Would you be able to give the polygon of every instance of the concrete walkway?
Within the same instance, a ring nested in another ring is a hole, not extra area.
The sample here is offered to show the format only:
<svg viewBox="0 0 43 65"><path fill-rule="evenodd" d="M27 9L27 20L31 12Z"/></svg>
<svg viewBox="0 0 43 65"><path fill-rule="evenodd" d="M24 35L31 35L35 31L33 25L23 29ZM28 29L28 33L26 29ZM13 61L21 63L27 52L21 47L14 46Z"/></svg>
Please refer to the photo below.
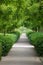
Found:
<svg viewBox="0 0 43 65"><path fill-rule="evenodd" d="M37 55L35 51L34 46L31 45L28 40L25 34L22 34L20 37L20 38L16 44L14 44L11 50L8 55L8 56L2 58L2 62L1 60L0 65L43 65L40 60L40 59Z"/></svg>

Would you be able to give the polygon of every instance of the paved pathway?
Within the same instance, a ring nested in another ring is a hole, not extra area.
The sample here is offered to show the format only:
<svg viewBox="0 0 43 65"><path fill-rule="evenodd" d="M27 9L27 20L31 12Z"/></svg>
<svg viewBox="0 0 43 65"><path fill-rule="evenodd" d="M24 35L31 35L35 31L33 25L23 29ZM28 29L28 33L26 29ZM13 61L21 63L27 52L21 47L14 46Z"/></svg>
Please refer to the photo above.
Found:
<svg viewBox="0 0 43 65"><path fill-rule="evenodd" d="M43 65L40 60L35 51L34 46L31 45L28 40L25 34L22 34L20 37L20 38L16 44L14 44L11 50L8 55L8 56L2 58L2 62L1 60L0 65Z"/></svg>

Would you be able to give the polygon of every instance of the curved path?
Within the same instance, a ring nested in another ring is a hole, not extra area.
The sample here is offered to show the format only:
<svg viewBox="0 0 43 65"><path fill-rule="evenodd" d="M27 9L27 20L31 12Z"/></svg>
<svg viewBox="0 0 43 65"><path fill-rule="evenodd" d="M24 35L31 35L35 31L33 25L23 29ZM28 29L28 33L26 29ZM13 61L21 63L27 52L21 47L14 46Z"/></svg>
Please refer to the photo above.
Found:
<svg viewBox="0 0 43 65"><path fill-rule="evenodd" d="M43 65L40 60L40 59L37 55L35 51L34 46L31 45L28 40L25 34L23 33L20 37L20 38L16 44L14 44L11 50L8 55L8 56L2 58L2 62L1 60L0 65Z"/></svg>

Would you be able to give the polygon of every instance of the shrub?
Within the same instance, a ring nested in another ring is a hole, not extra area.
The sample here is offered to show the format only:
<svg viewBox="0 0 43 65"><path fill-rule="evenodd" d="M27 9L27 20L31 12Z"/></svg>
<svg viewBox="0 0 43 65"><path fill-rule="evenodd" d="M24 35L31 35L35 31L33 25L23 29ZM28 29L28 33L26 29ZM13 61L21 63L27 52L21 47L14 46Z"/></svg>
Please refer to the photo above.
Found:
<svg viewBox="0 0 43 65"><path fill-rule="evenodd" d="M20 32L15 31L14 34L17 35L17 38L21 37L20 36Z"/></svg>
<svg viewBox="0 0 43 65"><path fill-rule="evenodd" d="M20 32L16 31L14 33L16 36L16 42L18 40L20 36Z"/></svg>
<svg viewBox="0 0 43 65"><path fill-rule="evenodd" d="M13 41L11 40L12 39L7 36L0 36L0 41L2 44L2 56L6 56L8 53L12 45Z"/></svg>
<svg viewBox="0 0 43 65"><path fill-rule="evenodd" d="M31 44L33 44L35 46L36 50L37 51L39 55L43 56L43 33L41 32L35 32L30 34L29 34L28 38L30 39Z"/></svg>
<svg viewBox="0 0 43 65"><path fill-rule="evenodd" d="M43 33L39 32L34 32L29 35L30 42L34 45L36 40L37 40L37 37L39 37L43 36Z"/></svg>
<svg viewBox="0 0 43 65"><path fill-rule="evenodd" d="M2 42L2 50L3 48L2 52L2 56L6 56L11 48L13 43L11 39L9 38L4 38Z"/></svg>
<svg viewBox="0 0 43 65"><path fill-rule="evenodd" d="M6 34L5 36L1 35L0 36L0 41L2 44L2 56L6 56L14 43L16 42L18 38L17 34Z"/></svg>
<svg viewBox="0 0 43 65"><path fill-rule="evenodd" d="M32 37L30 36L35 32L31 32L27 34L28 38Z"/></svg>
<svg viewBox="0 0 43 65"><path fill-rule="evenodd" d="M16 35L17 38L16 39L18 40L20 36L20 32L16 31L10 33L14 33L12 34Z"/></svg>
<svg viewBox="0 0 43 65"><path fill-rule="evenodd" d="M39 55L43 56L43 37L38 37L35 43L35 47L37 52L38 52Z"/></svg>
<svg viewBox="0 0 43 65"><path fill-rule="evenodd" d="M2 50L2 44L0 42L0 59L1 61Z"/></svg>

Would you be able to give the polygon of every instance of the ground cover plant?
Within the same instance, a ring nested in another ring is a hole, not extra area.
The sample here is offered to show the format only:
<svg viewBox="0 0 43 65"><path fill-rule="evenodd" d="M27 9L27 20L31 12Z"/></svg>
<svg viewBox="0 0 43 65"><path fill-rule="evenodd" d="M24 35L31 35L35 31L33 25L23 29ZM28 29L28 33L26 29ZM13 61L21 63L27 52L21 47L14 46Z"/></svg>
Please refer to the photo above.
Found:
<svg viewBox="0 0 43 65"><path fill-rule="evenodd" d="M1 61L2 53L2 46L0 42L0 59Z"/></svg>
<svg viewBox="0 0 43 65"><path fill-rule="evenodd" d="M41 32L31 32L27 34L28 38L29 39L31 44L34 45L37 52L40 56L43 56L43 33Z"/></svg>
<svg viewBox="0 0 43 65"><path fill-rule="evenodd" d="M15 34L6 34L4 37L3 33L1 33L0 38L0 43L2 44L1 48L2 46L2 56L6 56L12 47L13 44L18 40L19 36L19 34L15 33L17 34L13 33Z"/></svg>

